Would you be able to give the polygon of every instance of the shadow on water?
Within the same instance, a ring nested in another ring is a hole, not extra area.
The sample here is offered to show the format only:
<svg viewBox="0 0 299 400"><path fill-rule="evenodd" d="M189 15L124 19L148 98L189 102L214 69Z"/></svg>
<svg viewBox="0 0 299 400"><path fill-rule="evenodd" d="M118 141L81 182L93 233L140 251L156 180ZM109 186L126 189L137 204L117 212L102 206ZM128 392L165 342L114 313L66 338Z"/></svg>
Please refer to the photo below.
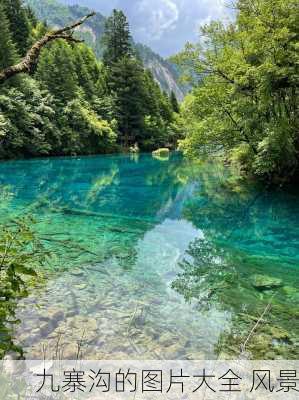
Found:
<svg viewBox="0 0 299 400"><path fill-rule="evenodd" d="M35 216L38 234L44 244L53 254L48 283L19 304L18 316L22 321L16 332L19 344L26 350L28 358L53 357L72 358L78 353L77 342L83 343L82 349L86 358L145 358L192 359L237 357L240 352L240 347L275 292L271 309L248 342L247 351L255 358L297 358L299 353L296 344L297 328L293 321L298 318L299 208L296 194L267 191L248 182L242 182L235 172L216 162L190 162L175 154L167 161L154 159L150 155L86 157L21 161L0 164L0 185L5 189L0 214L2 220L28 212Z"/></svg>

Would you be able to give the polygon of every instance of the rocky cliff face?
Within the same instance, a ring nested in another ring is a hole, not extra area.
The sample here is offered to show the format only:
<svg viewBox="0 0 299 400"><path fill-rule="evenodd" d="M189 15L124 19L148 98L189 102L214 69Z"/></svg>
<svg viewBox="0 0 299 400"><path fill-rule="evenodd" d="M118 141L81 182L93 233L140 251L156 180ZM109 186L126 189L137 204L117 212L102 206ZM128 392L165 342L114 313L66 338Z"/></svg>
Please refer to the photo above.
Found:
<svg viewBox="0 0 299 400"><path fill-rule="evenodd" d="M182 100L189 88L179 83L179 74L174 65L154 52L148 47L140 44L135 45L146 68L150 70L162 89L168 93L174 92L179 100ZM80 5L70 6L63 5L56 0L25 0L25 3L31 7L39 19L47 22L49 25L59 27L67 24L89 13L89 9ZM101 38L104 30L105 21L105 17L98 12L95 17L87 21L83 26L79 28L79 36L84 39L87 44L93 48L98 58L101 58L102 52Z"/></svg>
<svg viewBox="0 0 299 400"><path fill-rule="evenodd" d="M160 85L162 89L168 93L174 92L179 101L183 100L184 96L188 90L187 86L185 86L179 83L179 73L174 64L171 63L152 51L149 47L141 44L136 44L137 50L141 57L146 68L152 71L154 77Z"/></svg>

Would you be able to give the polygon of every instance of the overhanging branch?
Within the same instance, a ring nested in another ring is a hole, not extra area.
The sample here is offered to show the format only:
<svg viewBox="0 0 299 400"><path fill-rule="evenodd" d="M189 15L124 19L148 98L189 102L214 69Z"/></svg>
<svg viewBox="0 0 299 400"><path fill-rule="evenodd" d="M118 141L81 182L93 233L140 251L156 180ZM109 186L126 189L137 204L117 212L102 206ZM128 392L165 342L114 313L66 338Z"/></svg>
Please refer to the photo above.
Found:
<svg viewBox="0 0 299 400"><path fill-rule="evenodd" d="M31 73L35 66L38 61L41 51L47 44L55 40L60 39L66 40L67 42L80 43L84 41L78 39L73 36L74 32L73 33L74 29L85 23L87 19L92 17L97 13L92 12L79 20L68 26L47 33L30 48L25 56L19 63L12 66L6 68L0 72L0 83L2 83L14 76L21 73Z"/></svg>

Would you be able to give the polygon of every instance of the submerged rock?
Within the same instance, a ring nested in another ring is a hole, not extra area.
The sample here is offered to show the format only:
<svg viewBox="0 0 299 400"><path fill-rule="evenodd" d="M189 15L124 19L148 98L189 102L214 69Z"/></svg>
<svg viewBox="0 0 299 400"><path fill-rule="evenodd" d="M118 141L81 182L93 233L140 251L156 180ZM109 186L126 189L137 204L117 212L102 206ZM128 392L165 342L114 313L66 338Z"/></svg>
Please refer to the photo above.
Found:
<svg viewBox="0 0 299 400"><path fill-rule="evenodd" d="M285 294L288 296L292 296L297 294L298 293L297 289L291 286L285 286L283 290L284 290Z"/></svg>
<svg viewBox="0 0 299 400"><path fill-rule="evenodd" d="M93 341L98 338L99 334L97 326L97 322L94 318L81 316L77 316L73 318L72 318L67 321L67 330L70 328L73 337L77 340L82 340L85 342L89 343Z"/></svg>
<svg viewBox="0 0 299 400"><path fill-rule="evenodd" d="M291 341L291 339L288 331L284 330L283 328L277 327L270 327L270 333L273 338L280 341L289 342Z"/></svg>
<svg viewBox="0 0 299 400"><path fill-rule="evenodd" d="M43 311L41 315L40 316L40 320L45 321L51 321L52 323L56 323L64 319L64 313L61 309L54 307L48 307L50 308L43 309Z"/></svg>
<svg viewBox="0 0 299 400"><path fill-rule="evenodd" d="M88 285L84 283L80 284L78 284L74 285L74 288L78 290L84 290L88 288Z"/></svg>
<svg viewBox="0 0 299 400"><path fill-rule="evenodd" d="M263 333L256 335L252 341L250 348L251 352L253 349L254 351L259 353L261 356L265 354L271 347L272 340L271 336Z"/></svg>
<svg viewBox="0 0 299 400"><path fill-rule="evenodd" d="M281 279L272 277L265 275L254 275L251 280L253 287L260 291L276 289L282 287L283 283Z"/></svg>
<svg viewBox="0 0 299 400"><path fill-rule="evenodd" d="M293 303L298 304L299 302L299 291L294 287L288 286L284 286L283 290L287 297L287 299Z"/></svg>
<svg viewBox="0 0 299 400"><path fill-rule="evenodd" d="M77 358L79 350L78 344L76 343L68 343L63 346L63 353L62 351L63 357L61 358L68 360L74 360Z"/></svg>
<svg viewBox="0 0 299 400"><path fill-rule="evenodd" d="M72 276L73 274L73 276L77 276L79 277L84 275L84 271L80 269L77 268L75 269L70 272Z"/></svg>
<svg viewBox="0 0 299 400"><path fill-rule="evenodd" d="M152 154L153 158L154 158L161 161L168 161L170 156L170 150L167 148L162 148L152 152Z"/></svg>
<svg viewBox="0 0 299 400"><path fill-rule="evenodd" d="M159 339L160 344L164 347L169 347L179 342L179 337L172 335L174 334L169 333L165 333L161 335Z"/></svg>

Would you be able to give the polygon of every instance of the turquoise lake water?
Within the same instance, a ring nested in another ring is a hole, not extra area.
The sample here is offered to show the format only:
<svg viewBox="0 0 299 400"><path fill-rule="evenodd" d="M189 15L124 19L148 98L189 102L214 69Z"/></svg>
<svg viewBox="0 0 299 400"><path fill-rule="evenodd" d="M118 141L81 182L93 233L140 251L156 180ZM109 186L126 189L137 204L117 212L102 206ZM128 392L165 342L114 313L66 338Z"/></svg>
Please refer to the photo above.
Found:
<svg viewBox="0 0 299 400"><path fill-rule="evenodd" d="M24 348L27 358L54 357L73 359L78 351L78 342L82 342L83 357L91 359L200 359L233 358L240 356L240 349L258 318L270 301L272 305L245 348L247 357L264 359L281 358L298 359L299 323L299 192L267 191L248 182L240 182L236 177L236 172L215 161L193 162L175 153L167 160L156 159L147 154L16 161L0 163L0 216L2 223L9 218L31 213L36 218L34 227L46 248L52 252L50 265L46 267L47 280L18 305L17 315L21 322L15 329L15 341ZM259 275L271 282L275 277L276 287L260 288L255 283Z"/></svg>

